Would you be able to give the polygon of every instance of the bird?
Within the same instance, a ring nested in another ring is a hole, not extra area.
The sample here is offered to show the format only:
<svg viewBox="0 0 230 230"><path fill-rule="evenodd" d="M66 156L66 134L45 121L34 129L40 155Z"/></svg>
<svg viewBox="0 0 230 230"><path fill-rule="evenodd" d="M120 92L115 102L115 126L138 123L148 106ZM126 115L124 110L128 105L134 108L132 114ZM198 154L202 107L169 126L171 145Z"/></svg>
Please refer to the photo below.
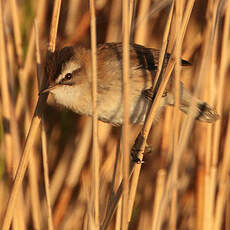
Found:
<svg viewBox="0 0 230 230"><path fill-rule="evenodd" d="M40 90L39 95L46 93L51 93L54 97L57 103L66 107L78 114L92 116L92 82L91 53L90 49L80 45L68 46L56 51L48 53L46 57L45 72L46 86ZM123 70L122 43L104 43L97 45L97 107L98 119L116 126L120 126L124 123L123 104L123 83L122 72ZM152 91L153 85L159 65L159 59L160 53L159 49L149 48L138 44L132 43L129 47L130 60L129 79L130 88L129 103L129 119L131 124L139 124L143 125L153 100L153 95ZM210 123L214 122L220 117L214 108L203 101L195 97L186 89L180 80L180 90L179 109L186 114L193 98L195 102L196 114L196 119L202 121ZM175 102L174 95L174 78L171 77L158 106L156 119L160 116L162 109L166 106L174 106ZM163 69L165 69L171 55L166 53ZM191 65L187 60L181 60L182 67Z"/></svg>

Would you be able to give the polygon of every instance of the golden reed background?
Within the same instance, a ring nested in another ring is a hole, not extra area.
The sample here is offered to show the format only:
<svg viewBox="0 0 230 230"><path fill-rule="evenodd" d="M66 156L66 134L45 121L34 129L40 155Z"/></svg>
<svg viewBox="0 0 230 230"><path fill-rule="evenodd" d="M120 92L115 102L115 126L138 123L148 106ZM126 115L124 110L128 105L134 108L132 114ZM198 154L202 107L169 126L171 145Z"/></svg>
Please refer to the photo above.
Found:
<svg viewBox="0 0 230 230"><path fill-rule="evenodd" d="M210 104L214 105L221 117L214 125L199 122L185 121L186 116L172 108L167 108L151 130L147 141L153 146L153 152L144 156L145 164L136 166L129 185L133 188L126 196L128 209L123 208L125 203L119 202L116 209L112 206L122 175L122 155L116 156L116 152L120 129L100 122L98 128L99 176L94 176L96 171L92 167L92 122L90 118L79 116L63 108L58 107L50 96L42 120L42 132L36 132L40 121L36 114L41 114L37 108L32 124L31 122L38 96L37 73L42 76L46 50L55 50L55 39L57 48L78 43L90 46L90 9L88 1L73 0L65 1L0 0L0 7L0 159L0 227L5 230L11 225L11 229L99 229L98 221L104 230L111 211L115 211L113 218L109 222L108 229L128 229L124 221L129 221L129 229L176 229L217 230L230 228L229 170L230 170L230 127L229 110L230 104L229 83L229 45L230 1L199 0L177 1L162 0L158 1L142 0L136 1L136 10L131 38L134 42L147 46L161 49L165 37L164 33L169 17L170 4L175 3L172 13L172 22L169 29L169 53L176 44L175 57L181 56L192 63L192 67L182 71L181 77L186 86ZM122 41L122 0L97 0L96 6L97 43ZM95 196L95 180L99 182L99 221L97 220ZM181 22L185 22L185 18L189 19L184 39L180 50L179 34L183 37ZM130 136L132 144L142 127L131 127ZM180 73L180 68L176 63L174 76ZM14 179L22 155L23 156L16 180ZM28 169L23 180L24 173L29 159ZM25 141L30 127L30 133L25 146ZM129 0L130 9L134 2ZM137 180L137 191L135 192L135 182ZM34 21L36 17L36 27L34 31ZM131 200L135 200L134 207ZM42 108L44 102L40 102Z"/></svg>

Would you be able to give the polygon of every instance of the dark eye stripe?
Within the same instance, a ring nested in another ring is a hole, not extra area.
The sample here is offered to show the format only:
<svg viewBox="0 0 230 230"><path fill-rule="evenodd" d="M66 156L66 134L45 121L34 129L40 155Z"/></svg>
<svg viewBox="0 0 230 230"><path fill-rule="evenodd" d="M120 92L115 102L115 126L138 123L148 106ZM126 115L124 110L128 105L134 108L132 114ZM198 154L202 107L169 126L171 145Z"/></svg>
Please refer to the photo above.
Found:
<svg viewBox="0 0 230 230"><path fill-rule="evenodd" d="M67 84L71 83L69 82L73 77L74 73L75 75L78 74L81 70L81 68L80 68L73 70L72 73L66 73L64 77L60 80L59 84L66 84L69 83Z"/></svg>

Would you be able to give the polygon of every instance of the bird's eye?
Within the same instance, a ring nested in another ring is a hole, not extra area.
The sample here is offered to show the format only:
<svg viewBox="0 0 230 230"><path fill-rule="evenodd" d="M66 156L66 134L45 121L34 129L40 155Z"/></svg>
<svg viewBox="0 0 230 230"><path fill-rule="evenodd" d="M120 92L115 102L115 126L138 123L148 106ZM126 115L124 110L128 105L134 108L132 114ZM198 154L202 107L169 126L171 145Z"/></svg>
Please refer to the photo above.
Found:
<svg viewBox="0 0 230 230"><path fill-rule="evenodd" d="M66 74L64 79L66 80L70 80L72 78L72 74L70 73L68 73Z"/></svg>

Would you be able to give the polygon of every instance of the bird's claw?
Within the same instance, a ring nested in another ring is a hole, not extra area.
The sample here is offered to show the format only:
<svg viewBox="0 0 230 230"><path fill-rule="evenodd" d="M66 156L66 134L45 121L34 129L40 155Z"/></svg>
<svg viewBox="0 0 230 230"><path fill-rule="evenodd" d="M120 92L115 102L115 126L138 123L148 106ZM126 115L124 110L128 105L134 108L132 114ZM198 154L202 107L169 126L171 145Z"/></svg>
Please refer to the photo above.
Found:
<svg viewBox="0 0 230 230"><path fill-rule="evenodd" d="M137 155L138 151L134 150L131 151L131 155L133 162L134 162L138 164L143 164L144 162L144 161L140 159Z"/></svg>

